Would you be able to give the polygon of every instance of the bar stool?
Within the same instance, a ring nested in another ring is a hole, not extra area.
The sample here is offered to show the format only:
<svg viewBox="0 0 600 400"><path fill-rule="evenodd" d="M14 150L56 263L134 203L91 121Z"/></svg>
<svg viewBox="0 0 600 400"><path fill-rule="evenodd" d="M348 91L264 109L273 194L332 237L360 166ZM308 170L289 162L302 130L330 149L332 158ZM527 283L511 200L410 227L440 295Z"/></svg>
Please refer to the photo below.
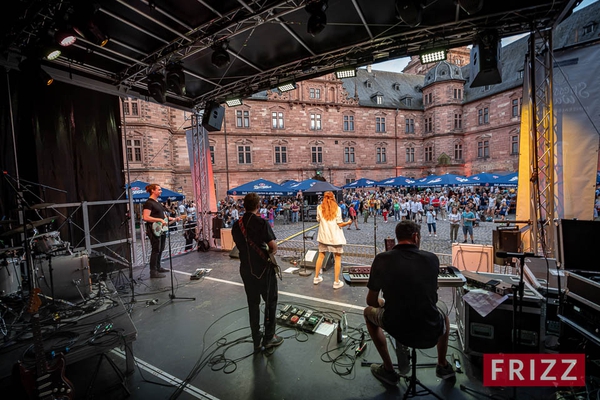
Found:
<svg viewBox="0 0 600 400"><path fill-rule="evenodd" d="M403 400L409 398L421 396L431 395L438 399L442 400L444 399L420 382L416 375L417 361L416 349L428 349L436 346L437 342L437 338L434 342L429 342L401 343L406 347L410 348L410 359L411 375L409 376L402 375L408 383L407 389L403 397ZM394 338L396 346L395 347L399 366L403 364L401 357L405 357L405 354L400 352L401 346L399 341ZM423 389L416 390L418 385Z"/></svg>

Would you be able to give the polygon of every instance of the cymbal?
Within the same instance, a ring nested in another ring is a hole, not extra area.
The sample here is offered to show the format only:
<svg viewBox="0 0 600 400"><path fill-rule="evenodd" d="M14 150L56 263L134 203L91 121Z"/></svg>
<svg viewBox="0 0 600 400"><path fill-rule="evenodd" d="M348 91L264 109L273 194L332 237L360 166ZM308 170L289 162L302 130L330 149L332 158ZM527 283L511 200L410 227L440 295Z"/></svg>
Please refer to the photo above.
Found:
<svg viewBox="0 0 600 400"><path fill-rule="evenodd" d="M34 228L39 226L46 225L52 222L57 218L53 217L50 217L37 221L32 221L26 224L25 227L21 226L6 232L1 235L2 237L11 236L17 234L24 233L24 230L30 230Z"/></svg>
<svg viewBox="0 0 600 400"><path fill-rule="evenodd" d="M31 206L27 206L24 208L31 210L43 209L48 208L56 204L54 203L38 203L40 204L29 205Z"/></svg>
<svg viewBox="0 0 600 400"><path fill-rule="evenodd" d="M4 248L0 248L0 255L4 255L3 254L12 252L21 250L24 248L21 246L17 246L19 247L12 247Z"/></svg>

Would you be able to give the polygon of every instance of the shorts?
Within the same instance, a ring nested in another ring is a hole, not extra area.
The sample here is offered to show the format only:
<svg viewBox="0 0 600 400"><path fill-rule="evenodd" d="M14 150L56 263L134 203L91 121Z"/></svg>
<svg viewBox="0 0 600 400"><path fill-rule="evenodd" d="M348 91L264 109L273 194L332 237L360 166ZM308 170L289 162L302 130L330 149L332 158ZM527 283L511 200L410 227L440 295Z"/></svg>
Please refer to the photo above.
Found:
<svg viewBox="0 0 600 400"><path fill-rule="evenodd" d="M385 330L386 329L383 323L383 316L385 311L385 307L372 307L370 311L372 312L368 314L367 313L366 317L370 322L379 327ZM447 305L443 301L439 300L437 301L436 306L441 315L444 319L448 316L449 312ZM443 326L442 335L446 334L446 325L444 322Z"/></svg>
<svg viewBox="0 0 600 400"><path fill-rule="evenodd" d="M463 234L466 235L468 234L472 236L473 234L473 226L469 226L463 225Z"/></svg>

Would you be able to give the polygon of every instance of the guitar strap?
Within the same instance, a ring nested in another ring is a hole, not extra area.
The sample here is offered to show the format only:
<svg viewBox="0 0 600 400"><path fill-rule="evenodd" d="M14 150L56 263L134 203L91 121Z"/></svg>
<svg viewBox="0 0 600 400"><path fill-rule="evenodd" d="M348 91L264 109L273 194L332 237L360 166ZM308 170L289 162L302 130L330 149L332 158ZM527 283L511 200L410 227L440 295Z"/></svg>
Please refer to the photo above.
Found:
<svg viewBox="0 0 600 400"><path fill-rule="evenodd" d="M258 245L248 238L246 230L243 223L243 218L240 218L238 221L239 226L242 233L243 234L247 244L248 258L250 265L252 275L257 279L261 279L268 267L273 266L275 270L277 276L282 279L279 266L277 264L273 264L270 257L266 256L264 253L264 251L259 248ZM252 270L252 264L251 264L249 251L250 247L264 260L266 261L267 267L266 266L258 277ZM250 214L250 218L252 218L252 214Z"/></svg>

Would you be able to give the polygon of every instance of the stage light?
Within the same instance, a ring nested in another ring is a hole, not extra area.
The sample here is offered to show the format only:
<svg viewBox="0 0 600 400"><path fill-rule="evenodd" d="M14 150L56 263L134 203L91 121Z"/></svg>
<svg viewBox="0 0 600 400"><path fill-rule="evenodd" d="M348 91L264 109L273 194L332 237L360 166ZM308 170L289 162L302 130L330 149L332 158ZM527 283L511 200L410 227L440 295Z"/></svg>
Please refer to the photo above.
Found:
<svg viewBox="0 0 600 400"><path fill-rule="evenodd" d="M219 43L215 43L212 47L214 51L211 58L212 64L216 67L220 69L226 67L230 62L230 57L227 51L228 45L228 41L223 41Z"/></svg>
<svg viewBox="0 0 600 400"><path fill-rule="evenodd" d="M24 73L24 78L30 78L30 81L36 83L40 83L46 86L50 86L53 82L53 78L44 70L41 67L39 60L32 58L28 58L19 63L19 70Z"/></svg>
<svg viewBox="0 0 600 400"><path fill-rule="evenodd" d="M297 86L295 82L291 81L292 82L285 82L281 84L280 83L277 87L280 92L285 92L289 91L294 90L298 87Z"/></svg>
<svg viewBox="0 0 600 400"><path fill-rule="evenodd" d="M336 77L339 79L354 77L356 77L356 68L354 67L346 67L348 68L344 68L336 70L335 73Z"/></svg>
<svg viewBox="0 0 600 400"><path fill-rule="evenodd" d="M447 56L447 49L429 49L431 50L426 50L419 54L419 57L422 64L426 64L446 60Z"/></svg>
<svg viewBox="0 0 600 400"><path fill-rule="evenodd" d="M48 47L44 48L44 58L45 58L50 61L57 59L61 54L62 53L60 49L53 47Z"/></svg>
<svg viewBox="0 0 600 400"><path fill-rule="evenodd" d="M186 95L185 80L185 76L181 62L178 61L169 63L166 68L166 79L167 87L175 93L179 95Z"/></svg>
<svg viewBox="0 0 600 400"><path fill-rule="evenodd" d="M78 26L75 26L74 29L80 36L93 43L99 46L104 47L109 41L109 37L105 34L102 31L94 22L90 20Z"/></svg>
<svg viewBox="0 0 600 400"><path fill-rule="evenodd" d="M55 32L54 37L57 43L61 46L65 47L73 45L76 41L76 37L74 32L72 30L68 29L60 29Z"/></svg>
<svg viewBox="0 0 600 400"><path fill-rule="evenodd" d="M228 107L232 107L239 106L243 104L241 98L232 98L225 101Z"/></svg>
<svg viewBox="0 0 600 400"><path fill-rule="evenodd" d="M470 15L478 12L482 10L483 4L483 0L458 0L459 5L466 13Z"/></svg>
<svg viewBox="0 0 600 400"><path fill-rule="evenodd" d="M166 102L166 92L167 88L164 76L161 72L153 72L147 76L148 83L147 84L148 92L158 103L163 104Z"/></svg>
<svg viewBox="0 0 600 400"><path fill-rule="evenodd" d="M307 33L313 36L313 37L319 34L325 27L327 23L327 17L325 13L328 7L327 0L318 0L310 2L306 5L305 9L310 15L309 19L307 23Z"/></svg>
<svg viewBox="0 0 600 400"><path fill-rule="evenodd" d="M419 2L414 0L396 0L395 6L396 10L396 16L409 26L414 27L418 26L422 20L422 8Z"/></svg>

